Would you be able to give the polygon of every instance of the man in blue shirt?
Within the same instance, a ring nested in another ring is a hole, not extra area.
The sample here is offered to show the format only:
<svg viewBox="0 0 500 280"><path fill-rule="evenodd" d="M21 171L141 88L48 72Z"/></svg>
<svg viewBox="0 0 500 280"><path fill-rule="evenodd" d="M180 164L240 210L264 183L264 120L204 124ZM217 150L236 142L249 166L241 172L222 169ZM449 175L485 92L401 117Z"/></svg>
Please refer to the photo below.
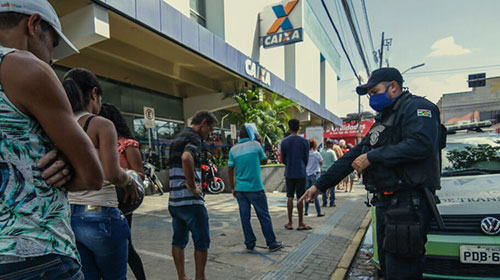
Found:
<svg viewBox="0 0 500 280"><path fill-rule="evenodd" d="M245 239L245 244L248 251L253 251L256 243L256 238L253 232L250 221L251 215L251 205L253 205L261 226L268 247L271 252L277 251L283 247L281 242L278 242L273 231L272 224L268 209L267 201L261 177L260 164L267 164L267 159L261 146L261 139L259 135L255 134L257 141L251 141L246 128L244 124L239 132L240 138L239 143L232 147L229 153L228 167L229 184L232 191L233 195L238 201L240 216ZM234 186L234 172L236 168L236 189Z"/></svg>
<svg viewBox="0 0 500 280"><path fill-rule="evenodd" d="M288 224L285 225L285 228L291 230L293 229L292 215L293 211L293 199L296 193L297 199L298 199L304 194L307 174L306 173L306 168L309 156L309 141L297 135L300 127L298 119L292 119L288 122L290 135L281 141L281 152L282 160L285 165L286 191L288 199L287 204ZM298 225L297 230L309 230L313 228L303 223L303 202L297 203L298 217Z"/></svg>

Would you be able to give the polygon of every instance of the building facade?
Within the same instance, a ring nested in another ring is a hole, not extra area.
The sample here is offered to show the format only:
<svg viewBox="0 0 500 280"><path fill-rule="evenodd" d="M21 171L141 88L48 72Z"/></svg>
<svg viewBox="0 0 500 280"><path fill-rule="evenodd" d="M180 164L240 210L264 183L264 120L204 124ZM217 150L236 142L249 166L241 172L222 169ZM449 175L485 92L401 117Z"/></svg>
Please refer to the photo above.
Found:
<svg viewBox="0 0 500 280"><path fill-rule="evenodd" d="M444 94L438 102L438 106L441 112L441 119L443 123L449 125L491 120L492 121L498 123L500 122L500 77L492 77L490 78L486 78L486 85L483 87L478 87L474 88L470 91L465 92L449 93Z"/></svg>
<svg viewBox="0 0 500 280"><path fill-rule="evenodd" d="M84 67L96 73L104 87L103 100L119 107L145 149L153 149L162 160L167 157L169 140L186 125L197 110L206 109L216 112L221 110L234 111L237 107L233 99L226 96L261 87L266 93L275 92L304 106L305 112L294 112L294 116L300 119L304 126L324 126L341 125L341 120L334 113L337 90L337 75L340 65L340 56L325 31L329 23L318 17L320 6L317 1L305 0L275 1L261 0L249 1L239 0L49 0L60 17L64 32L81 52L56 62L54 69L60 77L71 67ZM155 111L155 128L149 130L144 127L144 107L152 107ZM152 135L151 147L147 138Z"/></svg>

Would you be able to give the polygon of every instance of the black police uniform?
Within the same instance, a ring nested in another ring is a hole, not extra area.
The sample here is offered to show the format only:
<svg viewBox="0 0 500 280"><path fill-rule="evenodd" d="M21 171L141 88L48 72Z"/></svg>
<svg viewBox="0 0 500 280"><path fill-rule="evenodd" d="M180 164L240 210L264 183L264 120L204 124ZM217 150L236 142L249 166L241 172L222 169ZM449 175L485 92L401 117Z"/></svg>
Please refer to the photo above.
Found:
<svg viewBox="0 0 500 280"><path fill-rule="evenodd" d="M375 122L369 132L362 141L334 163L318 180L315 185L323 192L331 186L336 184L353 171L351 164L361 154L366 153L371 164L363 173L363 182L368 191L374 194L372 203L376 208L376 227L379 261L386 279L420 279L423 272L426 236L432 214L422 191L425 186L433 191L440 186L440 148L439 141L441 130L439 110L437 106L424 98L412 95L408 92L404 92L376 117Z"/></svg>

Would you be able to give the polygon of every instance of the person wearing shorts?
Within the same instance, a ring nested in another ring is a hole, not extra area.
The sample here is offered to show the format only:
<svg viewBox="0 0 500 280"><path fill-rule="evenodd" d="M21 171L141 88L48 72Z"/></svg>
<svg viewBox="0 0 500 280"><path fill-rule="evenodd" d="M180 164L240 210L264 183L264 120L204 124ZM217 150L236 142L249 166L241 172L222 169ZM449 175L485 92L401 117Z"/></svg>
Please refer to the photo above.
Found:
<svg viewBox="0 0 500 280"><path fill-rule="evenodd" d="M210 244L209 225L208 213L205 207L201 205L187 205L189 206L177 207L169 207L169 210L172 217L172 226L174 231L172 245L182 248L185 248L189 240L189 232L191 232L195 250L207 250Z"/></svg>
<svg viewBox="0 0 500 280"><path fill-rule="evenodd" d="M305 193L306 179L306 168L309 156L309 141L298 135L298 133L300 127L298 119L292 119L288 122L290 135L281 141L281 152L282 160L285 165L286 191L287 191L287 205L288 223L284 225L286 229L292 230L293 228L292 216L293 210L293 199L296 194L297 200ZM303 203L297 203L298 217L298 225L297 230L309 230L313 228L303 223Z"/></svg>
<svg viewBox="0 0 500 280"><path fill-rule="evenodd" d="M196 279L206 279L205 274L205 270L210 242L208 213L204 204L204 200L203 191L201 185L202 181L201 168L201 142L212 132L214 127L218 122L216 118L211 112L205 111L199 111L192 118L191 125L187 127L173 139L170 150L169 163L170 161L169 178L170 189L169 204L169 211L172 217L172 225L174 233L172 243L172 253L179 280L189 279L185 273L184 264L184 250L189 240L189 232L191 232L195 249L195 257Z"/></svg>

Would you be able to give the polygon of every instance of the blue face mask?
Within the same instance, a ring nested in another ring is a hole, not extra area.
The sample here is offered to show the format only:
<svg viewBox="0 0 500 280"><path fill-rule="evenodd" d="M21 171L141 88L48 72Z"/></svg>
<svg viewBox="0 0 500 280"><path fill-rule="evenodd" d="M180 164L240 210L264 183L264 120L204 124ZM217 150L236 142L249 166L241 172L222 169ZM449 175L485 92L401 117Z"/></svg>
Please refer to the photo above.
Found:
<svg viewBox="0 0 500 280"><path fill-rule="evenodd" d="M390 84L383 93L379 93L374 95L370 97L369 104L375 111L380 112L392 102L394 100L386 96L389 88L390 88Z"/></svg>

